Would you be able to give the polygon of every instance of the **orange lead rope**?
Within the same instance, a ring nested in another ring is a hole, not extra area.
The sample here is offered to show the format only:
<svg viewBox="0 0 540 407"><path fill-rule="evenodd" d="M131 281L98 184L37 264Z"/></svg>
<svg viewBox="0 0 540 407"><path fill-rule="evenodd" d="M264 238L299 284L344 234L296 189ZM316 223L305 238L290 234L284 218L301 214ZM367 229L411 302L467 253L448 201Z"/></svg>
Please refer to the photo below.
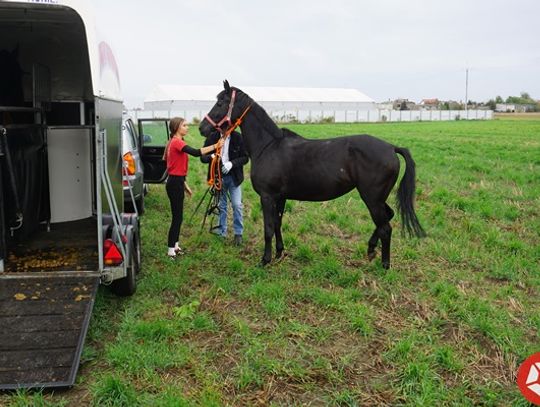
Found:
<svg viewBox="0 0 540 407"><path fill-rule="evenodd" d="M210 177L207 183L216 190L219 191L222 189L222 173L221 168L219 164L221 157L222 147L218 147L215 151L214 156L211 162L210 169ZM234 124L221 135L221 139L225 140L242 122L243 119L252 106L248 106Z"/></svg>

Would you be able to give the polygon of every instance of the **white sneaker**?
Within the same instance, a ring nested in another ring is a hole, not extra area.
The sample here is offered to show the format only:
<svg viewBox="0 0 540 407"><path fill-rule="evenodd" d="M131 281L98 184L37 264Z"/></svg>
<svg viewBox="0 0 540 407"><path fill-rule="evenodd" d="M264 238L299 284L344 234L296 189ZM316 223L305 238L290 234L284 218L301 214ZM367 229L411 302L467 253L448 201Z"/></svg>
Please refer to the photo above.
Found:
<svg viewBox="0 0 540 407"><path fill-rule="evenodd" d="M185 250L183 248L179 247L175 247L175 254L179 255L183 255L185 254Z"/></svg>

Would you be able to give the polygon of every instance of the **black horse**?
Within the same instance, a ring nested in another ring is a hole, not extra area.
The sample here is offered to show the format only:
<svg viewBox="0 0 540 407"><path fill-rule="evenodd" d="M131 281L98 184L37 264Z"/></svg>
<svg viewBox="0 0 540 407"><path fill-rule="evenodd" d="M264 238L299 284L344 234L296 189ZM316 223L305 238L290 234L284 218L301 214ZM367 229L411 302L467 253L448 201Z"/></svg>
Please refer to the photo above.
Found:
<svg viewBox="0 0 540 407"><path fill-rule="evenodd" d="M369 135L358 135L319 140L308 140L287 129L280 129L262 108L240 89L232 87L225 80L224 89L217 97L217 102L200 124L199 129L204 136L208 136L216 128L223 132L240 118L242 122L240 126L251 161L251 179L254 189L260 196L264 219L265 250L262 259L263 266L271 261L272 237L276 235L276 258L281 257L283 250L281 226L286 199L306 201L324 201L337 198L356 188L368 208L376 227L368 243L367 255L370 260L375 257L375 249L380 238L382 247L382 266L387 269L390 265L390 247L392 228L389 224L395 212L385 203L398 178L400 164L396 153L404 157L406 165L405 173L397 191L398 207L404 228L410 235L425 236L414 210L415 178L415 164L408 150L393 145Z"/></svg>

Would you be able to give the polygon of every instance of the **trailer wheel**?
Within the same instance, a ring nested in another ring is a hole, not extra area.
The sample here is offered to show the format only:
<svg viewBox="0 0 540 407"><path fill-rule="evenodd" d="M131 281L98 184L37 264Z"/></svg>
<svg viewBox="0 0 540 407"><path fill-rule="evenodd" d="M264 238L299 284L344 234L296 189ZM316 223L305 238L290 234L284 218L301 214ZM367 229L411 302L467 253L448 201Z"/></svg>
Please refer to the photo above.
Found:
<svg viewBox="0 0 540 407"><path fill-rule="evenodd" d="M130 266L127 267L127 274L124 278L113 281L111 285L111 289L117 296L130 296L135 293L137 288L136 277L139 272L141 255L140 246L140 240L137 233L133 237L132 246L130 252Z"/></svg>

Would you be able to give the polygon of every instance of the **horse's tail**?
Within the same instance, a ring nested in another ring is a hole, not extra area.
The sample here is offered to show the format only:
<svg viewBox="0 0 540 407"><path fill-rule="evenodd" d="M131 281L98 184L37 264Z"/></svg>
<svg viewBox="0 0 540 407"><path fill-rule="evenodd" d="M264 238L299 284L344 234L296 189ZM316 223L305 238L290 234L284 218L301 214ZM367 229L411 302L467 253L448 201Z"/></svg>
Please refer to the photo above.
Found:
<svg viewBox="0 0 540 407"><path fill-rule="evenodd" d="M415 188L415 163L408 149L404 148L394 147L395 152L403 156L406 164L404 175L400 183L397 193L397 208L400 215L404 231L408 233L409 237L415 236L420 237L425 237L426 234L419 222L414 209Z"/></svg>

